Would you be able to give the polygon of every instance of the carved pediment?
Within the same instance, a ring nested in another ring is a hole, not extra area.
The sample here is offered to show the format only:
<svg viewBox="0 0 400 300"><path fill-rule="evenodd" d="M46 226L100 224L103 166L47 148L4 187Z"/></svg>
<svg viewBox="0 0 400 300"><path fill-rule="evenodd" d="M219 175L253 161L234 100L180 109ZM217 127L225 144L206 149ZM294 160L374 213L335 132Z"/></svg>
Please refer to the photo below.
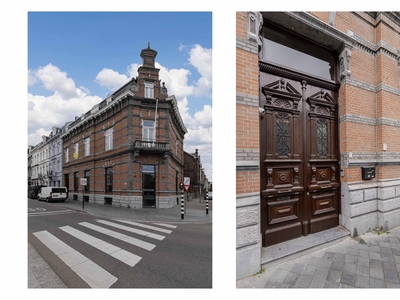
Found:
<svg viewBox="0 0 400 300"><path fill-rule="evenodd" d="M268 84L262 87L262 91L266 98L266 107L274 107L287 109L298 110L298 104L302 96L292 85L283 78Z"/></svg>
<svg viewBox="0 0 400 300"><path fill-rule="evenodd" d="M334 116L336 108L336 100L327 92L325 92L322 88L322 90L308 98L307 101L310 105L310 115L316 115L332 117Z"/></svg>

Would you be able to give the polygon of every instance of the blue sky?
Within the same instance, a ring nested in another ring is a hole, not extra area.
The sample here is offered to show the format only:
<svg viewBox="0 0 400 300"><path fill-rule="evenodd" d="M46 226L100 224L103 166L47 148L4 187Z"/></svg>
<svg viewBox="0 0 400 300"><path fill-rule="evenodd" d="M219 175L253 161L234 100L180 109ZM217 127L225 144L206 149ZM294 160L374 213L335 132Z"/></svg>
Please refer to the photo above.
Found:
<svg viewBox="0 0 400 300"><path fill-rule="evenodd" d="M28 145L35 145L41 141L41 136L48 134L53 126L60 126L91 109L94 104L98 103L134 76L141 63L140 53L150 42L151 48L157 51L156 65L160 70L160 79L165 82L170 95L174 94L177 99L181 115L188 130L185 139L185 151L191 153L198 149L208 178L212 180L212 18L212 12L28 12L28 44Z"/></svg>

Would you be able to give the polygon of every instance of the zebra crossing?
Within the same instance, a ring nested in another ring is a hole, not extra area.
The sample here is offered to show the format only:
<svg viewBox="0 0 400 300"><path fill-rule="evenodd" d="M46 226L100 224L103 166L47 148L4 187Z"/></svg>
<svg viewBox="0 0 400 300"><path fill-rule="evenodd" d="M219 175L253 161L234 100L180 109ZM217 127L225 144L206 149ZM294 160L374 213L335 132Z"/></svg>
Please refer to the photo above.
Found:
<svg viewBox="0 0 400 300"><path fill-rule="evenodd" d="M101 237L105 236L110 237L114 240L122 241L124 245L132 245L151 252L157 245L137 238L131 235L137 235L152 240L161 241L178 226L159 223L152 225L122 220L116 220L110 221L98 219L95 224L88 222L81 222L73 227L69 225L58 227L61 231L78 240L118 260L128 266L133 267L141 261L142 257L104 240ZM81 253L65 241L46 230L33 233L43 244L57 256L73 271L92 288L109 288L119 279Z"/></svg>

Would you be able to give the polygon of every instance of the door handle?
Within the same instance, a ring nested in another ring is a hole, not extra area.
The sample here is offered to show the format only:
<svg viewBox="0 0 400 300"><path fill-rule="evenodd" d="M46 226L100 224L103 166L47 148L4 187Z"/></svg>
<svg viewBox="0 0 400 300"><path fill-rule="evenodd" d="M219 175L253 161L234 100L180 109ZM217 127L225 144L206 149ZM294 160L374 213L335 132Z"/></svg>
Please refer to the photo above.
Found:
<svg viewBox="0 0 400 300"><path fill-rule="evenodd" d="M320 186L321 189L330 188L333 186L331 185L327 185L323 186Z"/></svg>

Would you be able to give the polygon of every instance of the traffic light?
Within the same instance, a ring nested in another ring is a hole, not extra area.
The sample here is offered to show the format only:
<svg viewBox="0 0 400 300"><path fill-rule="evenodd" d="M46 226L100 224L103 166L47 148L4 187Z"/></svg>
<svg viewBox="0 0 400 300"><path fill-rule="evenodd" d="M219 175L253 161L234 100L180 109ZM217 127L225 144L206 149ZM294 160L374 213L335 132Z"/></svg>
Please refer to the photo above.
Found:
<svg viewBox="0 0 400 300"><path fill-rule="evenodd" d="M183 182L180 182L179 185L180 190L183 190L184 189L184 185Z"/></svg>

